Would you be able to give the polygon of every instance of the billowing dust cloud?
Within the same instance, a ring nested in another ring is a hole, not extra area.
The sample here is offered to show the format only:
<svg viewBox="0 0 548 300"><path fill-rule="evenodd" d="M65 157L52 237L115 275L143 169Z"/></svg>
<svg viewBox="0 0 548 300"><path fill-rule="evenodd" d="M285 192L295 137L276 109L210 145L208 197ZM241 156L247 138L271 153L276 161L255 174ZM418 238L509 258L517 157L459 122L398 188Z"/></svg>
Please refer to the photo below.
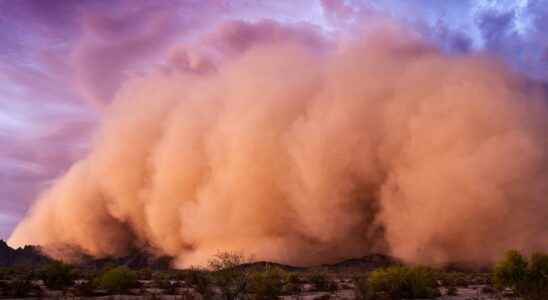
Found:
<svg viewBox="0 0 548 300"><path fill-rule="evenodd" d="M191 44L171 50L163 68L125 83L108 109L88 157L74 165L52 188L44 193L10 238L11 245L38 244L48 249L72 249L95 256L120 255L134 247L148 248L158 255L174 255L178 267L201 264L218 251L242 251L258 259L301 265L323 263L378 252L394 255L410 262L433 264L455 261L490 262L507 249L548 250L548 196L547 109L539 89L485 56L449 56L428 45L416 35L391 24L376 25L347 38L328 38L306 26L282 26L271 21L255 23L229 22Z"/></svg>

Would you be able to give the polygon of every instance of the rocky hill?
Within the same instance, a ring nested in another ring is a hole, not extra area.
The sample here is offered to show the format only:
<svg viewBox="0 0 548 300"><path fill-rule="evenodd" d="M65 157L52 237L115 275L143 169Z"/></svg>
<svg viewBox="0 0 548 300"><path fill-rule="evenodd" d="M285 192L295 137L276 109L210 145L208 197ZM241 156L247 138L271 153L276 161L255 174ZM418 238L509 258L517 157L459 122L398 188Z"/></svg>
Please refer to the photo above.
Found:
<svg viewBox="0 0 548 300"><path fill-rule="evenodd" d="M157 257L145 252L136 250L125 256L120 257L96 259L88 256L84 256L74 265L86 269L101 269L108 266L125 266L132 269L139 269L148 268L158 270L169 268L170 262L170 257ZM5 241L0 240L0 267L27 267L36 268L50 263L54 261L42 253L40 247L34 246L27 246L15 249L11 248Z"/></svg>
<svg viewBox="0 0 548 300"><path fill-rule="evenodd" d="M47 256L43 255L38 247L32 246L27 246L20 248L14 249L7 245L6 241L0 240L0 267L13 267L17 266L34 267L52 262Z"/></svg>

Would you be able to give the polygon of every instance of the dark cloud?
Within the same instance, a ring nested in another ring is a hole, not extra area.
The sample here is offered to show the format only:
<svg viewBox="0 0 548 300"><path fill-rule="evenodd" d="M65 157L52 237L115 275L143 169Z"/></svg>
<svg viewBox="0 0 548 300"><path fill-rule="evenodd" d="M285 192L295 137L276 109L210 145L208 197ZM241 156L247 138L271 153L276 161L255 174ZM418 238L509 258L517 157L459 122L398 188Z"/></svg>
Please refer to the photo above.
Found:
<svg viewBox="0 0 548 300"><path fill-rule="evenodd" d="M505 60L516 69L537 79L548 81L548 62L544 54L548 46L548 34L546 22L548 15L548 2L539 0L537 1L532 1L519 12L520 19L516 10L510 10L492 9L481 12L477 17L476 23L481 34L483 45L483 51L497 55Z"/></svg>
<svg viewBox="0 0 548 300"><path fill-rule="evenodd" d="M515 12L513 11L504 12L490 11L485 11L477 18L477 23L483 38L486 48L491 49L499 49L508 45L509 39L514 39L519 38L516 33L515 28ZM517 41L513 40L512 43L519 42Z"/></svg>

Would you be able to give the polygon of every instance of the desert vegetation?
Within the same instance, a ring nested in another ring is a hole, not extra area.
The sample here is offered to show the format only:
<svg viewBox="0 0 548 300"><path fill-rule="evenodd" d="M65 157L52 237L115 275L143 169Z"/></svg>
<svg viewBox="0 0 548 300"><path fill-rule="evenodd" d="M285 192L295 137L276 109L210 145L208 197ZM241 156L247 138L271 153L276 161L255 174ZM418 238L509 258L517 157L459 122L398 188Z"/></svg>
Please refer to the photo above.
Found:
<svg viewBox="0 0 548 300"><path fill-rule="evenodd" d="M421 267L414 267L394 266L373 271L365 278L358 280L357 285L360 296L365 299L397 299L434 298L441 295L438 289L438 284L436 281L436 272L430 269Z"/></svg>
<svg viewBox="0 0 548 300"><path fill-rule="evenodd" d="M242 299L257 300L280 299L352 299L375 300L424 299L471 300L506 299L537 300L548 299L548 255L537 253L527 257L516 251L511 251L491 269L477 270L466 269L458 270L452 267L434 268L406 265L392 258L375 255L344 261L336 264L311 267L295 267L268 262L258 262L240 253L230 252L220 252L212 257L206 266L189 268L181 270L166 268L150 260L142 260L142 254L127 259L119 258L71 265L45 258L37 260L38 265L22 264L9 265L0 268L0 298L48 297L54 298L95 297L117 295L149 299L167 297L171 299L217 299L221 300ZM139 263L135 261L149 261L150 265Z"/></svg>
<svg viewBox="0 0 548 300"><path fill-rule="evenodd" d="M495 285L499 290L510 289L516 295L526 300L539 300L548 299L548 254L536 253L527 258L517 251L509 251L504 259L495 266L493 274L493 280Z"/></svg>

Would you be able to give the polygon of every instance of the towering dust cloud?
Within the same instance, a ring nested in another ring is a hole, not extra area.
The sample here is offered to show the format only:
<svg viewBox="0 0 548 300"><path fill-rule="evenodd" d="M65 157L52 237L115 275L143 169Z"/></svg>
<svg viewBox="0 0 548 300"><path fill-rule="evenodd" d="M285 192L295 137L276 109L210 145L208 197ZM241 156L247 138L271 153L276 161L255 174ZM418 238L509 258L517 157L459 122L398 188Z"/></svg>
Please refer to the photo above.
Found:
<svg viewBox="0 0 548 300"><path fill-rule="evenodd" d="M174 256L178 267L201 264L218 251L243 251L255 258L301 265L329 262L374 252L390 253L407 261L432 264L454 261L490 262L506 249L548 250L548 196L547 109L539 89L487 57L447 56L396 25L385 24L344 39L331 40L310 28L266 22L253 23L229 22L192 44L170 51L168 63L145 77L132 79L124 85L107 111L88 157L77 163L44 194L10 237L11 245L39 244L60 256L59 249L72 249L95 256L120 255L132 247L146 247L155 253Z"/></svg>

